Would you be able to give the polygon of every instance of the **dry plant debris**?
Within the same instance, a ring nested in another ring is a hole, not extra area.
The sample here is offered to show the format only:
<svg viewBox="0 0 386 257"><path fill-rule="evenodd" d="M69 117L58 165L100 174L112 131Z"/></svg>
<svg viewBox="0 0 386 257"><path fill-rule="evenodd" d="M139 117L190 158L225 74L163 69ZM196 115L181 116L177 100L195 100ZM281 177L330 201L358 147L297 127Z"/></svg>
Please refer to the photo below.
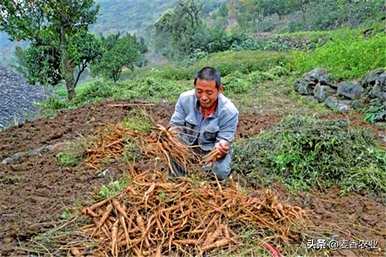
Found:
<svg viewBox="0 0 386 257"><path fill-rule="evenodd" d="M99 169L101 161L108 157L112 158L121 156L124 150L125 140L129 137L136 138L141 150L145 156L153 158L156 157L162 160L169 168L172 173L174 173L172 166L172 159L179 165L187 170L188 166L193 165L200 162L199 157L192 149L192 148L180 142L176 134L176 133L161 125L157 124L152 133L148 134L127 129L120 124L115 125L110 125L100 132L98 138L92 144L87 151L86 165L94 169Z"/></svg>
<svg viewBox="0 0 386 257"><path fill-rule="evenodd" d="M180 142L175 132L159 124L158 123L157 128L150 136L146 138L141 147L145 155L153 157L159 157L163 162L167 164L172 174L176 173L175 172L172 165L172 161L176 162L179 166L183 167L187 172L189 166L192 166L200 162L199 159L199 155L193 151L191 146L188 146Z"/></svg>
<svg viewBox="0 0 386 257"><path fill-rule="evenodd" d="M101 131L97 132L97 138L91 145L87 151L86 150L87 156L85 163L86 165L96 170L100 168L100 165L103 159L107 157L113 158L122 155L124 148L124 141L129 137L133 137L138 136L139 133L130 130L122 126L119 122L118 124L108 126Z"/></svg>
<svg viewBox="0 0 386 257"><path fill-rule="evenodd" d="M271 191L266 191L251 195L243 194L234 182L222 188L219 184L203 183L198 185L187 178L179 178L174 182L168 181L166 175L160 172L147 171L132 177L132 183L123 192L116 196L102 201L83 209L83 213L92 218L93 223L84 227L84 231L99 242L94 254L96 256L124 256L128 254L132 256L158 256L174 254L181 256L190 256L194 254L199 254L220 248L230 248L239 244L236 232L240 227L252 226L259 230L270 234L270 240L289 241L299 236L294 224L302 224L305 220L305 212L301 208L281 203ZM76 248L82 252L88 249Z"/></svg>
<svg viewBox="0 0 386 257"><path fill-rule="evenodd" d="M236 184L232 182L223 187L218 183L205 182L199 183L185 177L169 181L166 174L158 169L150 171L143 171L139 174L129 167L132 179L128 187L122 192L114 197L106 199L83 209L83 213L92 219L92 223L83 228L84 232L99 243L93 250L93 256L158 256L174 254L181 256L190 256L221 248L233 248L241 243L236 233L242 227L251 226L257 229L263 238L269 236L269 241L277 241L286 242L297 238L299 234L295 225L303 225L305 220L305 211L298 207L281 203L271 191L266 191L251 195L240 192ZM158 158L162 160L173 172L172 159L183 167L213 160L216 153L212 152L200 160L199 156L195 154L192 148L178 141L176 133L160 125L155 128L151 134L141 133L130 131L119 124L106 129L88 151L88 158L86 163L90 166L97 168L104 157L122 155L126 138L130 136L135 138L146 160L153 161ZM72 249L72 255L80 256L89 251L88 247L84 246Z"/></svg>

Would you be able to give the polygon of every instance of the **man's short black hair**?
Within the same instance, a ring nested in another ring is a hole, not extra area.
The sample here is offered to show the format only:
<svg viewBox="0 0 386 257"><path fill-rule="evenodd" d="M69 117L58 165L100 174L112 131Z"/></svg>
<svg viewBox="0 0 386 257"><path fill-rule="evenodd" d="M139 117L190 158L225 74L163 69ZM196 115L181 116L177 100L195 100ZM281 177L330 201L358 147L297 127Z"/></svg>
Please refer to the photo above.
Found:
<svg viewBox="0 0 386 257"><path fill-rule="evenodd" d="M215 69L215 68L206 66L199 71L197 73L194 80L194 85L196 85L197 78L198 79L202 80L213 81L213 79L216 83L216 87L219 88L221 85L221 77L220 72Z"/></svg>

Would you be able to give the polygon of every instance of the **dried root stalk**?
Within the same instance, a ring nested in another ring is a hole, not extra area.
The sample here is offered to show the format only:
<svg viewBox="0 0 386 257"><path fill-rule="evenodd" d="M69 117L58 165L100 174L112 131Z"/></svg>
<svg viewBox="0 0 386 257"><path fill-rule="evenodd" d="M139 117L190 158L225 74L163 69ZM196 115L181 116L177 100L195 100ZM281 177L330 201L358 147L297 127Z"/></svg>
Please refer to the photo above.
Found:
<svg viewBox="0 0 386 257"><path fill-rule="evenodd" d="M100 242L94 256L160 256L174 254L181 255L202 253L221 248L227 248L238 244L238 239L235 231L245 225L252 226L260 230L268 230L275 235L274 240L288 241L299 233L292 229L293 224L304 222L305 213L301 208L281 203L271 191L260 192L259 196L249 196L238 191L237 186L232 183L220 191L216 186L209 183L199 187L193 186L191 181L185 178L178 179L178 183L167 182L165 174L158 172L145 172L135 176L129 190L112 199L105 200L86 208L83 212L93 220L93 229L88 226L84 231ZM98 216L91 215L90 211Z"/></svg>
<svg viewBox="0 0 386 257"><path fill-rule="evenodd" d="M124 143L127 137L135 137L140 134L123 127L121 124L107 126L103 131L99 132L99 136L96 141L92 143L92 144L87 151L86 165L94 169L99 169L101 161L105 158L108 157L112 158L116 157L121 156L124 150Z"/></svg>
<svg viewBox="0 0 386 257"><path fill-rule="evenodd" d="M157 131L151 135L151 137L147 138L143 144L143 149L146 155L151 156L155 156L161 159L163 162L167 164L171 172L174 173L172 162L174 161L179 166L184 168L187 171L190 166L198 163L199 158L197 154L188 146L180 141L177 136L175 132L159 124L157 126Z"/></svg>

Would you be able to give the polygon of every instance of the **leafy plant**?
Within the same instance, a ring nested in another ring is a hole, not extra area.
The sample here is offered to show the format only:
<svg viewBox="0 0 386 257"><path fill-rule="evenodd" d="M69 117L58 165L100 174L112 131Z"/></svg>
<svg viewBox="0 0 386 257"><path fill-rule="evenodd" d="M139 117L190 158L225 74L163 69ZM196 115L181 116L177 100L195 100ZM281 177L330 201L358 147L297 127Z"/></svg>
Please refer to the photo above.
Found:
<svg viewBox="0 0 386 257"><path fill-rule="evenodd" d="M81 157L76 154L68 152L60 152L56 157L59 165L61 166L68 167L72 167L76 166L80 163L81 159Z"/></svg>
<svg viewBox="0 0 386 257"><path fill-rule="evenodd" d="M252 88L252 84L249 80L248 82L247 76L237 71L234 72L224 77L223 76L222 83L224 84L225 92L228 93L244 93L251 89Z"/></svg>
<svg viewBox="0 0 386 257"><path fill-rule="evenodd" d="M234 170L245 174L261 183L267 183L267 181L278 180L282 181L294 190L303 190L311 187L326 188L336 184L341 186L343 192L365 190L380 193L386 193L384 185L386 182L384 174L386 170L386 151L377 147L372 135L365 130L351 127L344 121L329 121L319 120L309 117L297 117L289 116L273 129L260 135L256 138L249 139L236 144L234 151L235 155Z"/></svg>
<svg viewBox="0 0 386 257"><path fill-rule="evenodd" d="M86 138L83 138L76 141L69 143L66 144L63 150L56 155L56 158L59 165L65 167L72 167L76 166L80 163L84 156L86 150L88 146L88 142Z"/></svg>
<svg viewBox="0 0 386 257"><path fill-rule="evenodd" d="M97 195L103 199L105 199L111 197L118 194L119 193L128 186L129 182L129 178L124 178L111 182L107 185L102 185Z"/></svg>
<svg viewBox="0 0 386 257"><path fill-rule="evenodd" d="M72 211L70 210L66 208L67 209L63 209L65 210L61 213L60 218L64 220L68 220L72 218L73 216L74 215L70 212Z"/></svg>
<svg viewBox="0 0 386 257"><path fill-rule="evenodd" d="M124 119L123 122L123 126L127 128L135 131L144 132L150 132L153 126L153 124L149 116L143 110L139 111L135 110L130 112L129 113Z"/></svg>
<svg viewBox="0 0 386 257"><path fill-rule="evenodd" d="M106 99L114 96L117 86L113 83L110 81L99 81L99 80L94 83L92 83L86 86L83 90L79 92L75 99L73 101L74 104L78 105L103 99Z"/></svg>
<svg viewBox="0 0 386 257"><path fill-rule="evenodd" d="M381 103L377 102L379 103L374 103L369 105L369 106L364 112L364 120L370 123L374 123L377 121L386 119L386 106Z"/></svg>

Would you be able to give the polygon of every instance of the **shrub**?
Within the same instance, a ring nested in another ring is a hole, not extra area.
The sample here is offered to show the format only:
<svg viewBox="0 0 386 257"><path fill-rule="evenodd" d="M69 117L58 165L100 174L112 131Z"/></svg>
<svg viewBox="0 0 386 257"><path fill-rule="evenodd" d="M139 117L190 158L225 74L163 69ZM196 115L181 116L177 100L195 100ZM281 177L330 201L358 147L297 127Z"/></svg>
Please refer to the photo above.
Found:
<svg viewBox="0 0 386 257"><path fill-rule="evenodd" d="M321 189L329 187L336 184L341 186L343 192L365 190L380 193L386 193L385 187L386 181L386 152L376 146L374 139L366 130L352 128L344 121L327 121L306 117L294 117L290 116L284 120L276 127L272 131L266 132L257 137L242 141L236 144L234 151L235 159L234 170L246 174L251 178L256 179L263 183L275 179L279 179L292 188L302 190L314 187Z"/></svg>
<svg viewBox="0 0 386 257"><path fill-rule="evenodd" d="M236 71L223 77L222 82L224 84L224 88L226 93L244 93L251 89L253 84L247 79L247 75L245 75L239 72L240 71Z"/></svg>
<svg viewBox="0 0 386 257"><path fill-rule="evenodd" d="M162 79L171 80L190 80L192 79L194 75L194 71L188 68L180 67L165 66L160 69L155 71L150 74L151 75L158 77Z"/></svg>
<svg viewBox="0 0 386 257"><path fill-rule="evenodd" d="M97 100L104 99L111 97L115 94L114 93L115 84L110 81L97 81L95 82L90 84L86 86L78 93L76 97L73 101L76 104L85 103Z"/></svg>
<svg viewBox="0 0 386 257"><path fill-rule="evenodd" d="M177 98L180 93L186 90L191 87L191 83L186 82L181 82L170 80L162 79L155 76L150 76L146 77L132 80L128 80L119 84L116 91L114 95L114 99L125 99L129 100L134 99L157 100L165 99L170 100Z"/></svg>

